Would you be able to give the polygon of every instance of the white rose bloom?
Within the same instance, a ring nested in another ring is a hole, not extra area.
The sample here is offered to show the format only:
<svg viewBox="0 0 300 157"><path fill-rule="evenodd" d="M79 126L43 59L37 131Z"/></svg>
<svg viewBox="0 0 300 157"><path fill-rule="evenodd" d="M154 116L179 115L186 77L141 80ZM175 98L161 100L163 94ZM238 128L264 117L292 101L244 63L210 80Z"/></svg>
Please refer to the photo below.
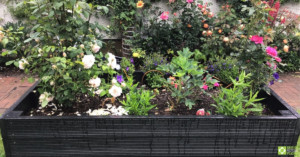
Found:
<svg viewBox="0 0 300 157"><path fill-rule="evenodd" d="M91 68L93 65L95 61L95 57L92 55L85 55L82 59L83 65L84 63L84 68L87 69Z"/></svg>
<svg viewBox="0 0 300 157"><path fill-rule="evenodd" d="M52 86L55 84L54 81L51 81L50 84Z"/></svg>
<svg viewBox="0 0 300 157"><path fill-rule="evenodd" d="M111 82L112 82L113 85L117 83L117 81L114 77Z"/></svg>
<svg viewBox="0 0 300 157"><path fill-rule="evenodd" d="M121 88L117 86L113 85L109 90L109 92L112 96L116 98L117 97L119 97L122 93L122 88Z"/></svg>
<svg viewBox="0 0 300 157"><path fill-rule="evenodd" d="M89 80L89 85L90 83L91 87L95 88L99 87L101 83L101 79L97 77L98 78L92 79Z"/></svg>
<svg viewBox="0 0 300 157"><path fill-rule="evenodd" d="M82 48L86 47L82 44L80 46L80 48L84 49Z"/></svg>
<svg viewBox="0 0 300 157"><path fill-rule="evenodd" d="M100 49L100 47L96 44L95 43L92 47L92 51L95 53L97 53Z"/></svg>
<svg viewBox="0 0 300 157"><path fill-rule="evenodd" d="M110 53L108 53L109 57L108 58L108 64L107 64L110 68L119 70L120 69L120 65L117 64L117 61L115 55L114 55Z"/></svg>
<svg viewBox="0 0 300 157"><path fill-rule="evenodd" d="M26 64L28 64L27 60L23 59L22 58L19 62L19 68L23 70L24 70Z"/></svg>
<svg viewBox="0 0 300 157"><path fill-rule="evenodd" d="M103 90L102 89L98 89L100 90L95 91L95 94L100 95L101 94Z"/></svg>
<svg viewBox="0 0 300 157"><path fill-rule="evenodd" d="M46 98L45 94L41 94L39 98L39 102L41 102Z"/></svg>

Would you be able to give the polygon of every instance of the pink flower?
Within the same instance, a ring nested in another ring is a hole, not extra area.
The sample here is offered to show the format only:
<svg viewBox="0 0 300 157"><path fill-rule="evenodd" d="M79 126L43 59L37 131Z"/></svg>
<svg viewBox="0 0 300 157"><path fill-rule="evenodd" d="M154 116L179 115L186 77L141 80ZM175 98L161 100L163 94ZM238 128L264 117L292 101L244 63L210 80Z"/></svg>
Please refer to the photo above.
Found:
<svg viewBox="0 0 300 157"><path fill-rule="evenodd" d="M215 83L214 84L215 87L219 87L221 85L217 82Z"/></svg>
<svg viewBox="0 0 300 157"><path fill-rule="evenodd" d="M268 60L266 64L270 67L272 66L270 62Z"/></svg>
<svg viewBox="0 0 300 157"><path fill-rule="evenodd" d="M204 7L200 4L196 5L198 6L198 8L202 9Z"/></svg>
<svg viewBox="0 0 300 157"><path fill-rule="evenodd" d="M174 16L177 16L177 13L173 13Z"/></svg>
<svg viewBox="0 0 300 157"><path fill-rule="evenodd" d="M273 70L276 70L277 68L277 64L275 64L273 68Z"/></svg>
<svg viewBox="0 0 300 157"><path fill-rule="evenodd" d="M277 55L277 53L276 49L269 46L266 48L267 55L268 55L272 57L276 57Z"/></svg>
<svg viewBox="0 0 300 157"><path fill-rule="evenodd" d="M284 24L286 22L286 18L282 18L281 20L281 24Z"/></svg>
<svg viewBox="0 0 300 157"><path fill-rule="evenodd" d="M176 82L174 86L177 90L178 87L178 84Z"/></svg>
<svg viewBox="0 0 300 157"><path fill-rule="evenodd" d="M176 1L174 0L169 0L169 3L174 3Z"/></svg>
<svg viewBox="0 0 300 157"><path fill-rule="evenodd" d="M187 3L193 3L194 0L186 0Z"/></svg>
<svg viewBox="0 0 300 157"><path fill-rule="evenodd" d="M204 88L202 89L207 90L208 88L208 86L206 85L204 85L200 88Z"/></svg>
<svg viewBox="0 0 300 157"><path fill-rule="evenodd" d="M275 60L280 63L282 60L281 58L277 57L275 57Z"/></svg>
<svg viewBox="0 0 300 157"><path fill-rule="evenodd" d="M212 114L208 111L207 113L206 111L206 116L208 116Z"/></svg>
<svg viewBox="0 0 300 157"><path fill-rule="evenodd" d="M196 113L197 116L204 116L205 114L205 110L203 109L199 109Z"/></svg>
<svg viewBox="0 0 300 157"><path fill-rule="evenodd" d="M259 35L255 35L251 37L250 40L254 42L256 43L254 44L263 44L263 37L257 36Z"/></svg>
<svg viewBox="0 0 300 157"><path fill-rule="evenodd" d="M161 20L168 20L169 16L169 12L163 12L160 16Z"/></svg>

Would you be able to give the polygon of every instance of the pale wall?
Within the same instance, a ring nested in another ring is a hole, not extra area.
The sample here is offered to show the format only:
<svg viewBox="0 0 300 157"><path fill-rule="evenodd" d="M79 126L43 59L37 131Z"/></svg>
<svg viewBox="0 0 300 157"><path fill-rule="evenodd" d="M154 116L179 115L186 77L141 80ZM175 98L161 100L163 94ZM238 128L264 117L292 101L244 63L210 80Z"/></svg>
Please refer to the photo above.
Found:
<svg viewBox="0 0 300 157"><path fill-rule="evenodd" d="M6 5L0 0L0 25L2 25L8 22L13 22L17 21L10 13ZM282 6L282 8L286 8L292 11L297 14L300 14L300 3L292 2L290 3L288 3ZM216 13L219 11L219 7L217 3L217 0L202 0L205 2L210 2L214 4L211 6L210 7L212 11L212 12ZM159 2L154 5L157 6L161 7L161 10L165 11L169 10L169 9L166 4L167 1L163 1L165 2ZM110 24L108 19L103 18L102 20L92 19L95 20L99 21L99 23L105 26L109 25ZM116 35L112 37L106 36L106 38L119 38L119 35Z"/></svg>

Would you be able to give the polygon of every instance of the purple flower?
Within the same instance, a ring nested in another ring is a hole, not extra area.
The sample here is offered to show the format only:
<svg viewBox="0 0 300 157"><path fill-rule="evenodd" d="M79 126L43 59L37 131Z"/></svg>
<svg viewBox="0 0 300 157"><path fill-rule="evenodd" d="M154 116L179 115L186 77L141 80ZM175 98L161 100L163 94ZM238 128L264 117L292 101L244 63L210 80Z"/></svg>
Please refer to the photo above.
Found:
<svg viewBox="0 0 300 157"><path fill-rule="evenodd" d="M118 82L121 83L125 80L123 79L122 75L117 75L117 77L116 77Z"/></svg>
<svg viewBox="0 0 300 157"><path fill-rule="evenodd" d="M239 81L239 77L236 77L236 81Z"/></svg>
<svg viewBox="0 0 300 157"><path fill-rule="evenodd" d="M277 81L279 78L279 74L278 73L274 73L273 76Z"/></svg>
<svg viewBox="0 0 300 157"><path fill-rule="evenodd" d="M160 63L163 63L163 59L162 59Z"/></svg>
<svg viewBox="0 0 300 157"><path fill-rule="evenodd" d="M130 61L133 65L134 63L134 59L132 58L130 58Z"/></svg>
<svg viewBox="0 0 300 157"><path fill-rule="evenodd" d="M129 67L126 67L126 71L129 71Z"/></svg>
<svg viewBox="0 0 300 157"><path fill-rule="evenodd" d="M154 65L157 66L158 65L155 61Z"/></svg>
<svg viewBox="0 0 300 157"><path fill-rule="evenodd" d="M269 85L273 85L274 84L274 80L270 81Z"/></svg>

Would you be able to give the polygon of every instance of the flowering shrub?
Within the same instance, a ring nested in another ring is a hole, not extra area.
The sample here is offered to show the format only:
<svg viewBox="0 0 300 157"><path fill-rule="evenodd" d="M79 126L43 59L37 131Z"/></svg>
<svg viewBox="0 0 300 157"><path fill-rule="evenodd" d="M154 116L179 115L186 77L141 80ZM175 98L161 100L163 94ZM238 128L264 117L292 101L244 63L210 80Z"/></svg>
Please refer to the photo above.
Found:
<svg viewBox="0 0 300 157"><path fill-rule="evenodd" d="M148 53L155 52L159 52L166 55L169 49L175 51L180 50L185 47L189 47L192 51L197 48L201 45L200 37L202 36L202 32L205 28L204 24L208 25L213 22L214 16L208 7L210 4L204 4L201 0L199 4L195 1L170 1L169 4L172 10L168 10L161 12L156 10L154 11L149 11L149 14L153 12L156 14L153 18L149 19L149 23L144 23L140 30L140 33L135 35L135 39L136 39L133 43L134 46L139 47L146 51Z"/></svg>
<svg viewBox="0 0 300 157"><path fill-rule="evenodd" d="M200 68L199 64L191 57L195 54L188 49L189 48L185 48L181 51L178 51L178 56L173 57L172 61L168 64L164 65L161 65L156 69L165 72L170 73L173 77L168 78L164 83L168 90L172 92L172 97L176 97L176 104L183 103L190 109L195 105L195 100L191 98L195 90L205 92L209 87L212 88L212 86L219 86L218 81L214 79L208 74L204 77L206 71Z"/></svg>

